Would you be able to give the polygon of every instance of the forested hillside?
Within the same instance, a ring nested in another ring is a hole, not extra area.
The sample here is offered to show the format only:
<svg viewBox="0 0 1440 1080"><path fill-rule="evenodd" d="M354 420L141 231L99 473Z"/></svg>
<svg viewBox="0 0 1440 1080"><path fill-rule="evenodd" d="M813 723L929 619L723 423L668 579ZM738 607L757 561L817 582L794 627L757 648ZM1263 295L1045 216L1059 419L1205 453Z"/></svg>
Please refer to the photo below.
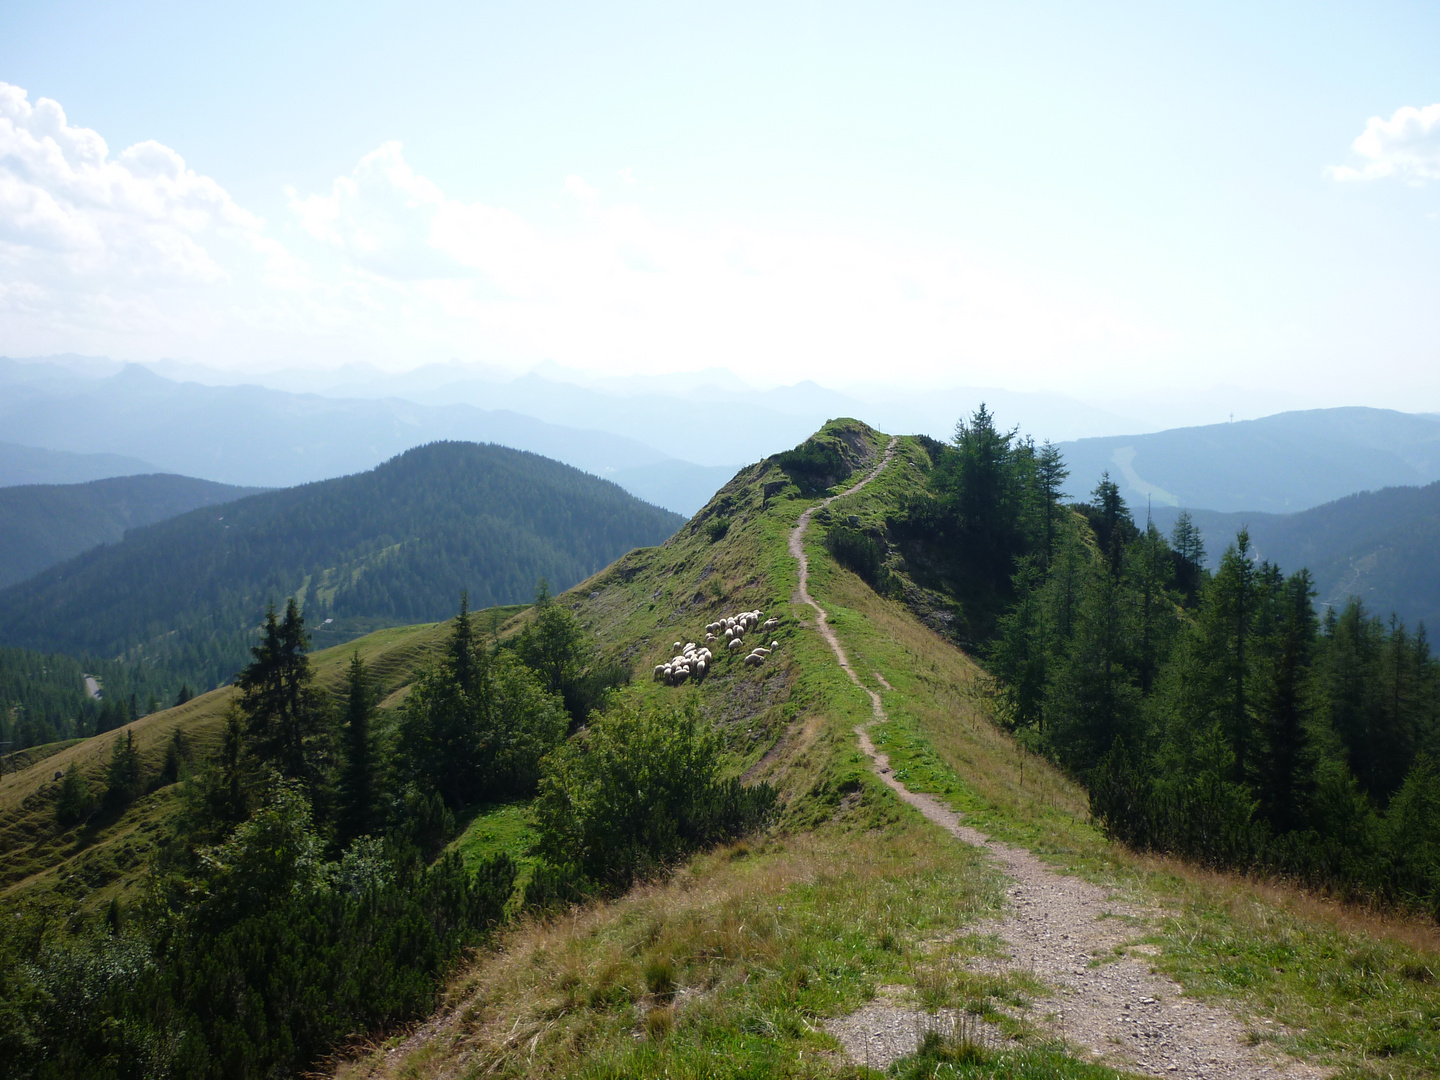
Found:
<svg viewBox="0 0 1440 1080"><path fill-rule="evenodd" d="M1296 514L1189 512L1195 525L1211 537L1232 537L1245 528L1258 557L1287 568L1304 566L1311 571L1318 604L1342 609L1351 596L1361 599L1371 611L1386 618L1393 613L1412 626L1440 627L1440 482L1422 487L1396 487L1354 494ZM1157 524L1168 534L1179 512L1165 507L1154 514ZM1210 551L1210 569L1216 568L1223 546Z"/></svg>
<svg viewBox="0 0 1440 1080"><path fill-rule="evenodd" d="M114 661L92 658L84 662L69 656L0 647L0 755L57 741L84 737L112 730L190 694L186 686L173 691L171 679L165 674L134 665L126 666ZM93 678L99 696L92 694L85 677Z"/></svg>
<svg viewBox="0 0 1440 1080"><path fill-rule="evenodd" d="M338 643L374 628L444 618L465 589L477 606L525 601L542 578L563 589L633 547L656 544L675 531L679 516L642 503L612 484L536 455L490 445L439 443L407 452L371 472L254 496L131 531L121 543L96 549L0 593L0 643L46 651L122 658L162 668L199 690L226 681L243 665L269 605L296 595L323 645Z"/></svg>
<svg viewBox="0 0 1440 1080"><path fill-rule="evenodd" d="M73 484L33 484L0 488L0 589L26 579L44 569L98 545L120 541L128 529L152 524L194 509L230 501L256 493L258 489L236 487L183 476L156 474L108 478Z"/></svg>
<svg viewBox="0 0 1440 1080"><path fill-rule="evenodd" d="M1016 734L1089 786L1092 812L1111 834L1134 846L1179 853L1213 865L1280 872L1328 889L1440 914L1440 771L1440 667L1423 632L1353 599L1317 612L1314 576L1301 561L1286 566L1258 557L1249 533L1204 537L1189 514L1179 517L1170 537L1137 525L1116 483L1103 478L1086 502L1059 500L1068 468L1058 449L1017 440L983 410L959 426L953 445L933 443L927 493L908 502L871 543L893 543L909 575L938 589L941 625L984 657L998 684L998 715ZM937 602L899 585L894 589L934 618ZM871 559L870 579L887 588L889 566ZM1223 551L1214 574L1205 569L1206 546ZM1332 536L1365 529L1331 520ZM1373 498L1342 508L1361 518Z"/></svg>

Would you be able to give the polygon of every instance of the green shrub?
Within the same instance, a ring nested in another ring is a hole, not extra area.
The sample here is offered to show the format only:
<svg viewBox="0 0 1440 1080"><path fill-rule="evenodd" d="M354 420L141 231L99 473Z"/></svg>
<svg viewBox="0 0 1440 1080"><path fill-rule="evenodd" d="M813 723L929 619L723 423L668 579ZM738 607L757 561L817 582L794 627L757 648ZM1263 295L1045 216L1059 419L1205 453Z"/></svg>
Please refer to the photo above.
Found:
<svg viewBox="0 0 1440 1080"><path fill-rule="evenodd" d="M603 716L547 759L536 805L539 853L551 866L570 869L577 875L611 887L625 887L636 877L658 871L695 849L744 833L764 823L775 809L777 794L767 783L746 788L736 779L719 778L723 745L719 733L701 721L695 705L643 711L628 703Z"/></svg>

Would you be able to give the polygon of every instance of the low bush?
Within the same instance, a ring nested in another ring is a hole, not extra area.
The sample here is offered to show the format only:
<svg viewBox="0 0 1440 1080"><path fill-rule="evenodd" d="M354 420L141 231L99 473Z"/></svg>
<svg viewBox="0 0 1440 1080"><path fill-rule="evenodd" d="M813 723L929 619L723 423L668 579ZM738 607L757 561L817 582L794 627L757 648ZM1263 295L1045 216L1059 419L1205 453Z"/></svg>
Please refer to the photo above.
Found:
<svg viewBox="0 0 1440 1080"><path fill-rule="evenodd" d="M547 864L611 888L623 888L637 877L654 873L699 848L743 834L764 824L774 812L778 793L767 784L748 786L719 776L723 747L719 733L702 721L693 703L677 708L643 710L627 702L612 709L547 759L536 805L539 853Z"/></svg>

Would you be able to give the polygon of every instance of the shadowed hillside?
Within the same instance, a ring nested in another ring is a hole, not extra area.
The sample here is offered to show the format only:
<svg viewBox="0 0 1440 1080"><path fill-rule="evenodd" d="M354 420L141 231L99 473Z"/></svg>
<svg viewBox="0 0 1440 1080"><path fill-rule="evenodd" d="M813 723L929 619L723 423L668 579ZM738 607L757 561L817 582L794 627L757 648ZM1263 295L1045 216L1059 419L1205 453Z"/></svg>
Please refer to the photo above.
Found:
<svg viewBox="0 0 1440 1080"><path fill-rule="evenodd" d="M73 484L31 484L0 489L0 588L13 584L98 545L120 541L127 530L158 522L198 508L228 502L256 493L258 489L237 487L181 476L160 474L118 477Z"/></svg>

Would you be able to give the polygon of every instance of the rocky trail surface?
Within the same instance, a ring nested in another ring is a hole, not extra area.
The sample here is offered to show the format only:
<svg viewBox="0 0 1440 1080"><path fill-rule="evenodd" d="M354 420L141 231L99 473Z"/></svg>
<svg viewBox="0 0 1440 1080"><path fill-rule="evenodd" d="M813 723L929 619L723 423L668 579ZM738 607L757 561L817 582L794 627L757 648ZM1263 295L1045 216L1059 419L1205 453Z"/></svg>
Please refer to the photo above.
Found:
<svg viewBox="0 0 1440 1080"><path fill-rule="evenodd" d="M957 839L984 849L1011 880L1005 918L965 928L967 933L996 934L1009 956L972 961L971 970L997 974L1022 973L1052 990L1025 1019L1067 1044L1072 1053L1109 1066L1149 1075L1231 1079L1326 1077L1331 1072L1283 1056L1229 1010L1187 997L1179 984L1151 969L1137 940L1157 913L1124 902L1100 886L1055 872L1027 850L1000 843L961 823L960 816L933 796L911 791L892 774L887 758L872 743L867 729L888 720L879 694L859 681L821 606L808 591L808 563L802 541L815 510L863 488L891 462L897 443L893 438L880 462L859 483L803 512L787 545L799 564L799 600L815 609L817 626L849 678L870 696L874 719L856 729L860 747L870 758L875 772L900 798ZM854 1014L825 1024L855 1062L879 1069L914 1051L923 1032L960 1030L992 1043L999 1035L958 1015L921 1013L901 987L885 987L873 1002Z"/></svg>

